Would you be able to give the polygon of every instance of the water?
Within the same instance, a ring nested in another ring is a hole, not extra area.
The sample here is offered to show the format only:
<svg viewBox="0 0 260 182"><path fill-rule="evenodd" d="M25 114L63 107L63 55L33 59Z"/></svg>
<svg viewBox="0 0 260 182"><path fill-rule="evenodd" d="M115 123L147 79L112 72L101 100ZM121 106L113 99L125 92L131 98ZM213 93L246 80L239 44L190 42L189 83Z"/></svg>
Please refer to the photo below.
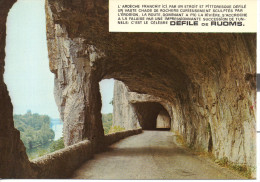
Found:
<svg viewBox="0 0 260 182"><path fill-rule="evenodd" d="M51 152L50 150L50 146L52 142L50 142L45 144L29 150L27 150L27 153L30 160L34 159L47 154ZM58 140L59 139L63 136L63 131L62 133L63 128L63 124L60 119L51 119L50 126L52 128L55 133L54 141Z"/></svg>
<svg viewBox="0 0 260 182"><path fill-rule="evenodd" d="M52 143L46 143L46 144L39 146L35 148L26 150L28 156L30 160L33 159L40 157L49 153L50 153L50 144Z"/></svg>
<svg viewBox="0 0 260 182"><path fill-rule="evenodd" d="M62 133L63 127L63 121L62 123L60 119L51 119L51 126L50 126L53 130L55 132L55 136L54 141L55 141L62 137L63 135L63 131Z"/></svg>

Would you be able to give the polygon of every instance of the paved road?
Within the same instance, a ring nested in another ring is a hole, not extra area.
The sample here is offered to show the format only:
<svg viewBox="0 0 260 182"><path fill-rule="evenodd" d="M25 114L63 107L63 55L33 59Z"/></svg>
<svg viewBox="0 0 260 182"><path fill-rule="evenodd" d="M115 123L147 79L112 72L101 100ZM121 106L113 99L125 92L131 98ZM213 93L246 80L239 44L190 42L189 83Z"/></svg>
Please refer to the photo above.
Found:
<svg viewBox="0 0 260 182"><path fill-rule="evenodd" d="M94 158L88 161L75 171L73 178L80 179L241 179L242 177L235 173L225 168L220 167L206 158L200 157L192 154L174 143L174 137L172 133L168 131L145 131L141 134L129 137L113 145L105 152L95 155Z"/></svg>

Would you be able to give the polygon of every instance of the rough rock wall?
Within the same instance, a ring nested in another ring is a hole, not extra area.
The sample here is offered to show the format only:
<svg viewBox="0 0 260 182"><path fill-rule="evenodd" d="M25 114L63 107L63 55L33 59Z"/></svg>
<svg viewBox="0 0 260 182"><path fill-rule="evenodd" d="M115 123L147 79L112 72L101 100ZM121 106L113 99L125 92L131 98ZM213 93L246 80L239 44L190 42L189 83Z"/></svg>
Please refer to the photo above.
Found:
<svg viewBox="0 0 260 182"><path fill-rule="evenodd" d="M131 129L135 129L140 128L140 126L133 104L130 103L129 98L130 97L129 94L128 89L122 82L118 81L115 80L114 87L113 106L113 126L119 126L126 129L127 130Z"/></svg>
<svg viewBox="0 0 260 182"><path fill-rule="evenodd" d="M255 107L256 91L255 87L256 57L256 34L232 34L228 33L214 34L195 34L175 33L171 34L141 33L108 33L108 2L104 0L83 0L77 1L55 0L47 0L47 11L50 16L47 20L49 56L51 70L56 74L56 92L59 108L67 129L65 136L67 144L75 143L85 137L94 138L103 134L100 113L100 96L98 92L98 82L104 78L114 78L124 82L132 92L151 95L164 100L167 105L166 109L170 114L172 121L172 129L182 135L190 146L198 149L207 150L210 136L207 127L211 126L213 145L212 151L217 158L226 157L231 161L255 166ZM79 89L72 90L74 84ZM64 39L70 42L65 41L58 41Z"/></svg>
<svg viewBox="0 0 260 182"><path fill-rule="evenodd" d="M234 108L230 103L226 101L231 95L226 96L222 103L224 105L230 105L223 108L218 105L215 109L218 109L223 119L218 121L219 123L212 122L212 120L216 119L216 110L213 109L213 113L210 112L209 105L205 104L204 107L200 105L203 101L201 100L196 103L196 99L212 100L211 94L215 94L212 90L208 91L211 96L205 96L204 93L199 93L198 89L194 94L194 88L190 88L190 93L193 99L189 102L181 103L181 99L176 98L175 102L171 103L167 103L163 100L149 95L135 93L123 88L126 87L121 81L120 87L114 87L123 95L127 95L128 101L124 100L124 103L128 103L129 105L134 106L134 111L137 116L141 115L145 116L146 114L138 111L138 107L135 107L135 104L154 102L161 103L167 110L172 121L171 124L171 130L183 136L189 146L195 149L213 152L215 156L219 158L226 157L231 161L242 164L246 163L247 164L253 166L255 165L255 132L254 117L253 113L255 105L251 106L246 104L252 104L250 99L244 101L244 107L251 115L245 112L240 114L245 120L244 127L238 124L242 122L241 119L234 121L231 114L229 115L230 110L233 112L240 112L238 107ZM114 107L120 106L117 108L121 112L125 112L125 109L129 106L120 107L121 106L120 100L116 99L121 95L114 95L114 99L119 102L114 104ZM114 120L119 125L123 124L119 122L125 119L120 116ZM213 148L209 147L210 143L210 135L212 135L213 144ZM255 89L253 85L245 79L250 89ZM148 109L147 115L151 115L155 112L151 109ZM136 123L136 119L132 121L129 117L128 120L129 124ZM142 122L143 118L138 117L139 122ZM210 86L204 87L207 89L211 89ZM229 121L225 117L230 116ZM251 126L247 125L250 123L251 118ZM231 139L232 143L228 143ZM245 141L248 144L244 144ZM118 82L115 83L117 86ZM191 103L193 104L186 104ZM246 133L239 133L244 132Z"/></svg>
<svg viewBox="0 0 260 182"><path fill-rule="evenodd" d="M6 22L8 13L13 4L17 1L14 0L0 0L0 178L27 178L34 175L31 168L28 158L26 154L25 148L20 138L20 132L14 128L13 115L13 107L5 84L3 79L4 69L5 61L4 63L5 55L6 31Z"/></svg>
<svg viewBox="0 0 260 182"><path fill-rule="evenodd" d="M123 82L115 80L114 86L113 107L113 126L119 126L128 129L136 129L140 127L144 129L156 129L156 119L158 114L161 110L165 110L166 107L169 113L171 112L171 108L167 102L162 99L150 95L144 94L139 94L135 92L131 92L127 86Z"/></svg>
<svg viewBox="0 0 260 182"><path fill-rule="evenodd" d="M152 130L156 129L156 120L159 113L163 108L163 107L161 104L153 102L140 102L142 103L137 103L133 104L135 109L135 111L142 129L147 130Z"/></svg>
<svg viewBox="0 0 260 182"><path fill-rule="evenodd" d="M127 129L136 129L140 127L144 129L154 129L156 126L156 118L161 109L167 108L167 112L171 112L171 108L168 102L160 98L153 96L145 94L139 94L135 92L131 92L127 86L123 82L115 80L114 86L113 107L113 126L120 126Z"/></svg>
<svg viewBox="0 0 260 182"><path fill-rule="evenodd" d="M181 109L185 120L181 120L183 124L178 126L180 130L190 143L195 146L201 146L204 150L209 147L204 145L209 141L209 132L206 130L209 122L211 129L213 144L213 153L218 158L226 157L231 161L239 163L245 163L249 165L255 166L256 156L256 127L255 109L256 103L255 73L256 59L256 41L255 37L246 37L246 34L242 35L237 34L232 36L233 43L225 41L219 43L220 54L223 58L219 61L220 67L217 69L209 65L203 80L197 81L187 86L189 92L187 96L183 95L179 97ZM186 128L180 128L184 125L186 119Z"/></svg>
<svg viewBox="0 0 260 182"><path fill-rule="evenodd" d="M66 146L79 142L86 138L90 140L97 139L103 136L103 131L100 111L101 107L101 98L99 90L99 77L95 75L95 61L104 55L93 45L84 44L84 38L70 38L66 30L66 27L58 24L54 24L53 16L54 17L49 5L46 3L47 28L48 50L50 62L50 69L55 75L55 88L54 92L56 103L57 103L61 118L64 123L63 127L64 141ZM55 11L62 12L62 7L57 4L53 4L55 8Z"/></svg>

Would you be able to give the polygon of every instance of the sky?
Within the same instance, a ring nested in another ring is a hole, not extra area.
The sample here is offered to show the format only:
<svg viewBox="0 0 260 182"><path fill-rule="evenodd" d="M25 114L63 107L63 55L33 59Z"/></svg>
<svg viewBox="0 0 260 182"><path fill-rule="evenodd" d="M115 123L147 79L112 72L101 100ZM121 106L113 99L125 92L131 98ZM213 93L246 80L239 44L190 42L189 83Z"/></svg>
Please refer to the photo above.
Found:
<svg viewBox="0 0 260 182"><path fill-rule="evenodd" d="M114 79L105 79L100 82L100 89L102 100L102 106L101 113L107 114L108 113L113 113L113 106L112 104L108 104L112 101L113 97L114 85Z"/></svg>
<svg viewBox="0 0 260 182"><path fill-rule="evenodd" d="M5 70L4 79L8 89L14 108L14 114L23 114L30 110L34 113L46 114L53 118L59 118L59 113L55 102L53 93L54 85L54 75L49 70L49 64L47 48L45 21L44 0L19 0L12 8L9 13L7 21L7 34L6 47ZM109 104L113 97L113 89L114 79L102 81L100 85L102 97L102 113L109 113L113 112L113 108L111 104Z"/></svg>

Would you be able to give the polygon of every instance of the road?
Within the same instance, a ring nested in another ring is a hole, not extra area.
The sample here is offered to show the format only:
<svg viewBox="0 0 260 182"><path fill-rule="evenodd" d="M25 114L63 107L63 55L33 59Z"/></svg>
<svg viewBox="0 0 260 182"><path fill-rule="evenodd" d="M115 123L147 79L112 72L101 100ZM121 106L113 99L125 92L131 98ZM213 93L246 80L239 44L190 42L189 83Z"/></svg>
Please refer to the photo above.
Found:
<svg viewBox="0 0 260 182"><path fill-rule="evenodd" d="M172 132L168 131L145 131L141 134L129 137L118 142L109 147L107 151L95 155L94 158L83 164L80 168L76 170L72 178L77 179L239 179L244 178L229 169L221 167L205 157L197 156L174 143L174 136Z"/></svg>

